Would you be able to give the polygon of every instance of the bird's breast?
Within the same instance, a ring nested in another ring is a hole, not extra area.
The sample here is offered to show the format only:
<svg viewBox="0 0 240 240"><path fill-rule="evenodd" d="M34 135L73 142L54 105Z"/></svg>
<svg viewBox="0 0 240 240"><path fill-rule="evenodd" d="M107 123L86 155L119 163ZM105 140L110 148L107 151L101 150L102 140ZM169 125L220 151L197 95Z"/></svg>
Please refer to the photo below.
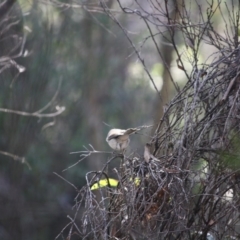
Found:
<svg viewBox="0 0 240 240"><path fill-rule="evenodd" d="M126 149L130 141L129 137L128 139L112 139L108 141L109 146L113 149L118 151Z"/></svg>

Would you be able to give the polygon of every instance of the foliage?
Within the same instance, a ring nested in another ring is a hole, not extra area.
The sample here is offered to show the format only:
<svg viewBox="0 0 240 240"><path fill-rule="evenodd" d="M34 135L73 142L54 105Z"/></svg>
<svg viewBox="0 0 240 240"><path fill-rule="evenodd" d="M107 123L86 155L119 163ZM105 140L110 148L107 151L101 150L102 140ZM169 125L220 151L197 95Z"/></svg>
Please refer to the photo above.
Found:
<svg viewBox="0 0 240 240"><path fill-rule="evenodd" d="M234 143L239 137L239 116L240 112L239 91L240 87L239 74L239 47L238 34L240 5L234 2L224 3L220 1L192 2L173 1L155 2L151 1L145 2L134 1L132 5L122 1L118 0L119 7L125 14L133 17L137 16L144 22L149 34L148 38L152 40L160 57L161 53L157 43L157 36L161 35L166 43L174 49L177 64L179 69L184 72L187 81L183 89L179 88L170 70L170 66L165 64L177 93L165 108L164 113L146 146L151 146L151 150L145 150L144 155L137 152L121 155L122 161L119 168L109 168L109 172L114 171L118 177L119 184L116 191L99 190L99 195L93 193L90 189L91 184L103 175L108 167L110 162L120 156L113 155L99 172L90 172L86 175L87 185L81 189L76 197L75 215L59 235L69 239L76 235L81 239L236 239L240 238L239 219L239 166L231 160L239 155ZM120 28L125 35L139 59L153 85L154 81L141 54L140 50L134 43L129 32L121 25L121 21L116 18L113 10L106 5L104 1L100 1L103 10ZM213 21L218 14L225 28L221 33ZM142 183L138 186L132 184L127 180L138 176ZM200 53L206 48L209 52L207 58L200 62ZM93 149L85 152L84 158L93 154L100 154ZM184 52L179 44L179 39L183 39L186 44ZM190 69L186 67L186 61L192 65ZM84 212L80 211L84 207Z"/></svg>

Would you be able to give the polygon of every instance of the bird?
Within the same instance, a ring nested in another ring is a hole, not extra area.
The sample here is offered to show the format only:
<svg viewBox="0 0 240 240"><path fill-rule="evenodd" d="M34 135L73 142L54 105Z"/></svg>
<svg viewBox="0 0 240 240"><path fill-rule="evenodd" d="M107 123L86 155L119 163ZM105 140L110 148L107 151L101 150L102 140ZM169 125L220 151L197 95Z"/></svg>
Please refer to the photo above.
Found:
<svg viewBox="0 0 240 240"><path fill-rule="evenodd" d="M150 143L146 143L144 149L144 159L146 163L148 163L152 160L159 161L158 157L157 159L152 153L151 155L151 149L152 145Z"/></svg>
<svg viewBox="0 0 240 240"><path fill-rule="evenodd" d="M147 143L146 144L144 148L144 159L146 163L150 163L149 162L152 157L152 154L150 152L151 144Z"/></svg>
<svg viewBox="0 0 240 240"><path fill-rule="evenodd" d="M128 147L130 140L129 135L135 133L141 129L135 128L130 128L125 130L121 129L111 129L108 133L106 140L111 148L118 151L123 151Z"/></svg>

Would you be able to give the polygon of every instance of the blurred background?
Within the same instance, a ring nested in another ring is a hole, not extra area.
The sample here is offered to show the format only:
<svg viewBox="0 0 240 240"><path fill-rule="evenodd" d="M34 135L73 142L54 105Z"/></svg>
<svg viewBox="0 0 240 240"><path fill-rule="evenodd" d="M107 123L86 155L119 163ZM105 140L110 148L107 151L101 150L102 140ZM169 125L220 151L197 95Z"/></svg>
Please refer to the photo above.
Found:
<svg viewBox="0 0 240 240"><path fill-rule="evenodd" d="M162 112L161 105L173 94L170 86L168 86L166 72L152 41L145 39L149 34L143 22L138 17L125 15L113 0L107 2L109 8L116 9L115 16L130 35L133 42L140 49L146 65L160 91L164 77L167 87L163 90L161 103L157 93L137 57L133 48L122 31L101 9L97 1L88 1L88 5L81 5L81 2L56 2L32 0L2 0L0 6L0 137L0 240L21 240L54 239L68 222L67 216L73 213L74 198L77 194L74 188L53 173L56 172L79 188L86 184L85 175L88 171L99 170L110 155L99 154L92 156L66 171L62 171L79 160L79 154L70 154L70 152L80 151L90 144L98 151L111 151L105 140L107 133L111 127L122 128L135 127L153 123L159 119ZM133 135L130 147L131 151L142 153L144 145L150 138L150 133L143 131L142 135ZM38 111L47 105L48 108L40 113L57 113L56 106L65 107L65 111L53 117L38 117L29 115ZM172 60L172 49L168 46L164 46L159 36L159 45L166 60L170 64ZM171 67L176 75L181 72L174 62ZM14 112L5 112L8 110L19 111L19 115ZM23 156L28 163L21 163Z"/></svg>
<svg viewBox="0 0 240 240"><path fill-rule="evenodd" d="M70 152L84 150L83 145L92 144L96 150L110 150L105 141L106 135L110 128L103 123L119 128L125 128L148 124L153 122L153 109L157 96L135 55L133 50L120 29L111 19L102 12L90 11L80 7L75 8L38 1L12 1L0 19L1 36L0 48L1 66L0 75L0 108L31 113L38 111L51 101L50 107L43 112L50 113L56 112L56 106L63 106L67 109L61 114L51 118L24 116L17 114L0 112L0 166L0 240L13 240L20 239L29 240L54 239L65 225L69 222L67 215L71 213L76 193L75 189L54 174L58 173L79 188L85 184L85 175L88 171L100 169L103 163L110 156L106 154L95 155L64 172L61 172L79 160L79 154L69 155ZM136 42L141 41L144 31L136 19L128 19L121 14L119 9L117 16L124 26L133 31L132 35ZM158 76L161 70L157 56L148 52L150 69ZM131 147L135 149L144 147L140 144L149 140L148 136L133 138ZM30 166L21 162L20 157L24 157ZM14 60L13 64L3 57L10 57ZM151 49L150 44L146 44L144 51ZM94 1L92 6L99 7Z"/></svg>

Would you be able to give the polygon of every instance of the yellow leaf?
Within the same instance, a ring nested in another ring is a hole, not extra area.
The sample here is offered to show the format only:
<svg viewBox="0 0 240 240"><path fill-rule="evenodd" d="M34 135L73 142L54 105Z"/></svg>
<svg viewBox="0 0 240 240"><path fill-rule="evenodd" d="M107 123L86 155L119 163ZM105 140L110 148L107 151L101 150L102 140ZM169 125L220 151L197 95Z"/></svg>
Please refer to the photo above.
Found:
<svg viewBox="0 0 240 240"><path fill-rule="evenodd" d="M142 180L138 177L137 176L134 180L135 185L138 186L140 185L141 181Z"/></svg>
<svg viewBox="0 0 240 240"><path fill-rule="evenodd" d="M117 187L118 183L118 180L110 178L106 179L104 179L100 180L91 186L91 190L96 190L100 188L107 187L105 186L113 187Z"/></svg>
<svg viewBox="0 0 240 240"><path fill-rule="evenodd" d="M139 177L135 177L134 179L134 182L136 186L139 186L141 182L141 179ZM130 178L130 181L132 181L133 179L134 178Z"/></svg>

